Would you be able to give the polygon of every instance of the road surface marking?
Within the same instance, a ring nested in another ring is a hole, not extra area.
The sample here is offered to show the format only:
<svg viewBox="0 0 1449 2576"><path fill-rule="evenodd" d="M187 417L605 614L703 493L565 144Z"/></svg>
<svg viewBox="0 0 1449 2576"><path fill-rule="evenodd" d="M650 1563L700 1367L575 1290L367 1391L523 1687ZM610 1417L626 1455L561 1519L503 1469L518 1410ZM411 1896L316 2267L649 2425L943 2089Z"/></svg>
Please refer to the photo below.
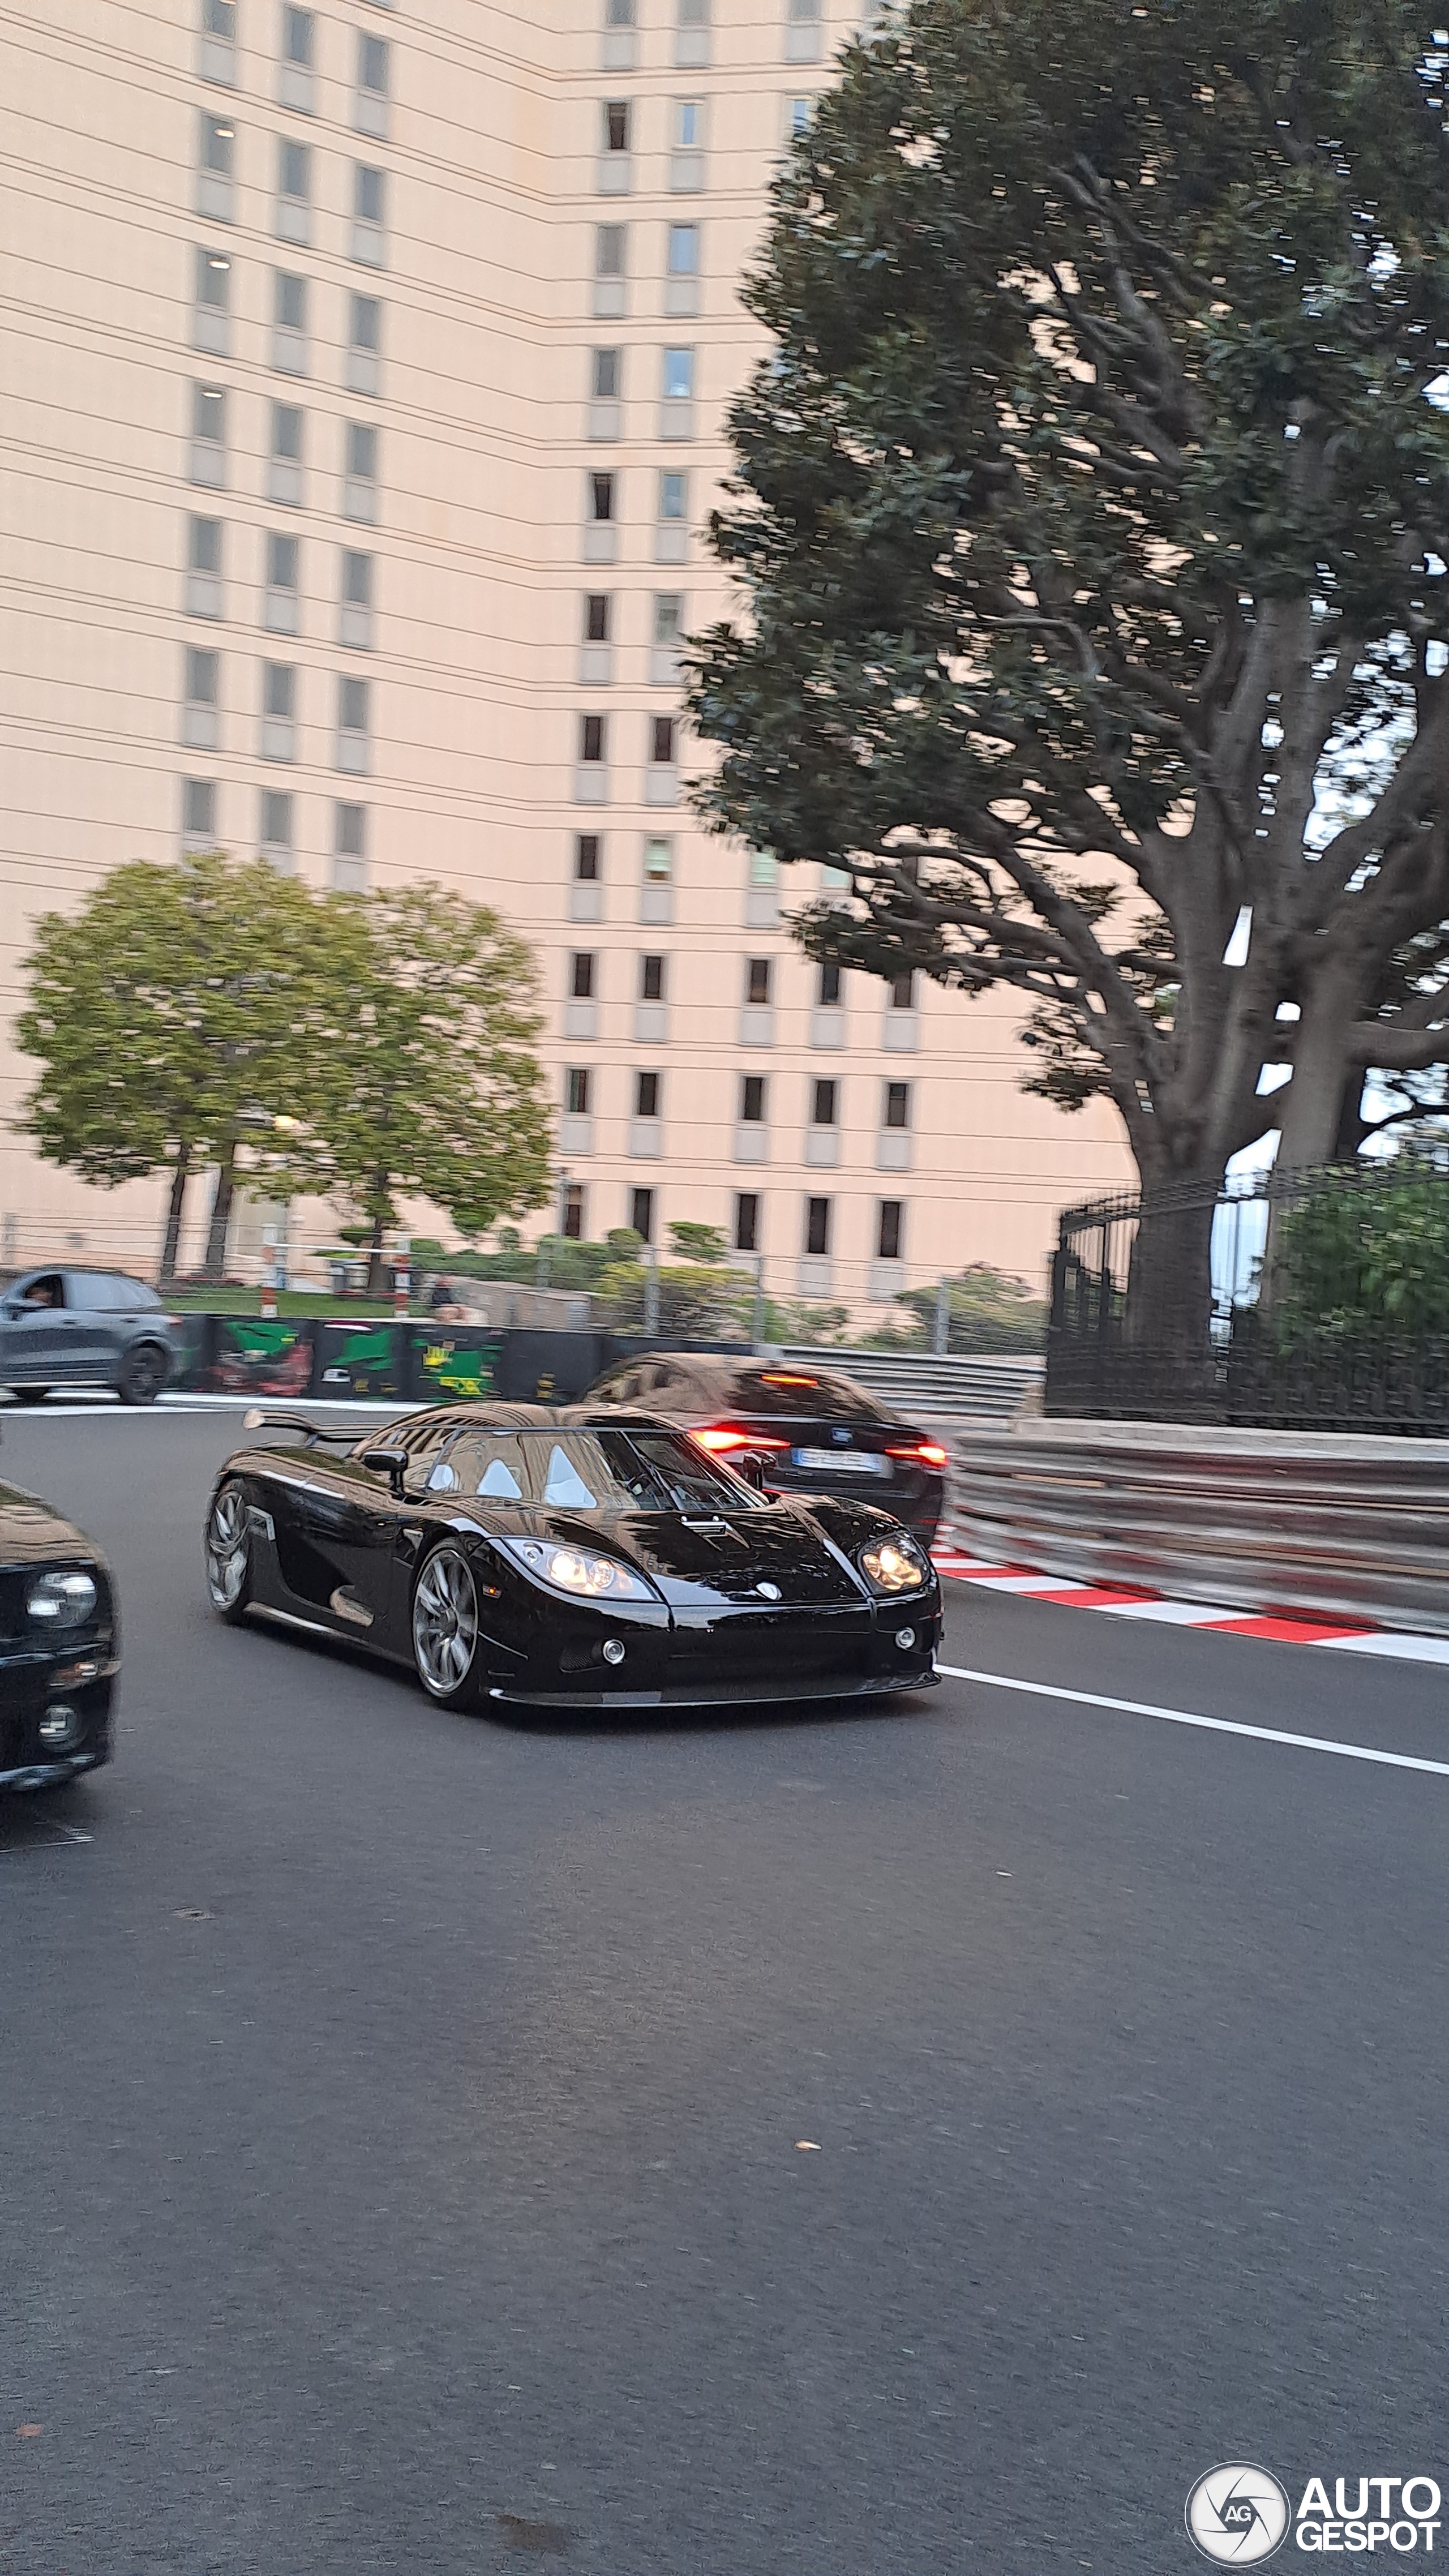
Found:
<svg viewBox="0 0 1449 2576"><path fill-rule="evenodd" d="M1373 1748L1267 1728L1162 1706L1035 1682L998 1673L951 1666L938 1662L936 1670L945 1677L965 1679L981 1685L1126 1714L1142 1715L1175 1724L1449 1778L1449 1763Z"/></svg>

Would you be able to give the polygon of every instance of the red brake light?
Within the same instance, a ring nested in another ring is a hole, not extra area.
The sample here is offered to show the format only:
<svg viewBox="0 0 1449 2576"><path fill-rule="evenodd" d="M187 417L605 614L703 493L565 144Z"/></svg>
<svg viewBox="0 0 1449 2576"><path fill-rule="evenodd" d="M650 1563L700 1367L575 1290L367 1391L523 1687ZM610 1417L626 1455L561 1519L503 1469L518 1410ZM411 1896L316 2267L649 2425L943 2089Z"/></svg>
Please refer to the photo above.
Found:
<svg viewBox="0 0 1449 2576"><path fill-rule="evenodd" d="M697 1444L713 1455L743 1450L781 1450L788 1447L788 1441L729 1425L714 1425L694 1429L690 1434Z"/></svg>
<svg viewBox="0 0 1449 2576"><path fill-rule="evenodd" d="M777 1386L818 1387L820 1382L817 1378L795 1374L762 1372L760 1383Z"/></svg>
<svg viewBox="0 0 1449 2576"><path fill-rule="evenodd" d="M936 1443L923 1442L888 1448L886 1454L894 1458L917 1459L933 1467L944 1467L948 1462L948 1453L945 1448Z"/></svg>

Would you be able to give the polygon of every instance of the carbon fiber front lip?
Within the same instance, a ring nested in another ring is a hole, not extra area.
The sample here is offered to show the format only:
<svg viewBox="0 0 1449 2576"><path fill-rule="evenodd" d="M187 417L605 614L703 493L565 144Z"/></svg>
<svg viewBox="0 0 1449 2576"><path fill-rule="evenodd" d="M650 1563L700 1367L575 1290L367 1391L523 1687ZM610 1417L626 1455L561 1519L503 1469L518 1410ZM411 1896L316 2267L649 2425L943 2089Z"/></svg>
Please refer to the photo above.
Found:
<svg viewBox="0 0 1449 2576"><path fill-rule="evenodd" d="M102 1766L109 1758L109 1750L102 1751L92 1748L52 1762L32 1764L0 1772L0 1791L11 1790L23 1792L61 1784L92 1768Z"/></svg>
<svg viewBox="0 0 1449 2576"><path fill-rule="evenodd" d="M515 1691L499 1685L487 1689L486 1703L501 1707L600 1715L614 1712L804 1705L896 1696L939 1686L941 1676L933 1670L885 1676L875 1675L856 1681L829 1679L788 1689L761 1690L744 1683L700 1687L678 1684L651 1691L568 1692L560 1691Z"/></svg>

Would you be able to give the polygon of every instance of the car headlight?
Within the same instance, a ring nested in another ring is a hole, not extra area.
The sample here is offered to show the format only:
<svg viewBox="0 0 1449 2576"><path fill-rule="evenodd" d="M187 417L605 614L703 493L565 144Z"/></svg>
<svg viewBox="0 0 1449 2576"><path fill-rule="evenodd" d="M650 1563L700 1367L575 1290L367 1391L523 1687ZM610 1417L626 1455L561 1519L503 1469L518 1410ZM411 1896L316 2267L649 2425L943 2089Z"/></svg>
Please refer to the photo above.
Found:
<svg viewBox="0 0 1449 2576"><path fill-rule="evenodd" d="M862 1551L859 1562L869 1581L880 1590L893 1595L920 1588L929 1580L929 1564L913 1540L902 1532L877 1542Z"/></svg>
<svg viewBox="0 0 1449 2576"><path fill-rule="evenodd" d="M82 1624L94 1611L97 1600L97 1587L92 1577L82 1570L47 1572L34 1583L28 1593L26 1604L28 1615L33 1621L50 1623L58 1627L72 1627Z"/></svg>
<svg viewBox="0 0 1449 2576"><path fill-rule="evenodd" d="M612 1557L577 1546L537 1541L514 1541L511 1551L530 1572L558 1589L576 1598L615 1602L623 1600L648 1601L654 1597L646 1583L628 1567Z"/></svg>

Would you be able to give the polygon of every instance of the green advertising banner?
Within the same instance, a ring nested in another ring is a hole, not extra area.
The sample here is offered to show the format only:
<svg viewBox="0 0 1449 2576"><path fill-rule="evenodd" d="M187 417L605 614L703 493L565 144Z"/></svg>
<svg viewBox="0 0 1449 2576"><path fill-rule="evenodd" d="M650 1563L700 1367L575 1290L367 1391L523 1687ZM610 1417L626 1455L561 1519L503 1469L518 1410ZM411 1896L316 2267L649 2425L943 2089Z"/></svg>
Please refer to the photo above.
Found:
<svg viewBox="0 0 1449 2576"><path fill-rule="evenodd" d="M485 1334L470 1328L413 1328L412 1336L416 1396L425 1401L464 1402L479 1399L495 1392L501 1336Z"/></svg>
<svg viewBox="0 0 1449 2576"><path fill-rule="evenodd" d="M202 1374L202 1385L213 1392L300 1396L309 1392L313 1364L312 1325L310 1320L276 1320L222 1315L212 1319L215 1336L211 1363Z"/></svg>
<svg viewBox="0 0 1449 2576"><path fill-rule="evenodd" d="M405 1399L408 1391L404 1381L405 1348L402 1335L391 1322L324 1322L320 1328L318 1394L335 1398Z"/></svg>

